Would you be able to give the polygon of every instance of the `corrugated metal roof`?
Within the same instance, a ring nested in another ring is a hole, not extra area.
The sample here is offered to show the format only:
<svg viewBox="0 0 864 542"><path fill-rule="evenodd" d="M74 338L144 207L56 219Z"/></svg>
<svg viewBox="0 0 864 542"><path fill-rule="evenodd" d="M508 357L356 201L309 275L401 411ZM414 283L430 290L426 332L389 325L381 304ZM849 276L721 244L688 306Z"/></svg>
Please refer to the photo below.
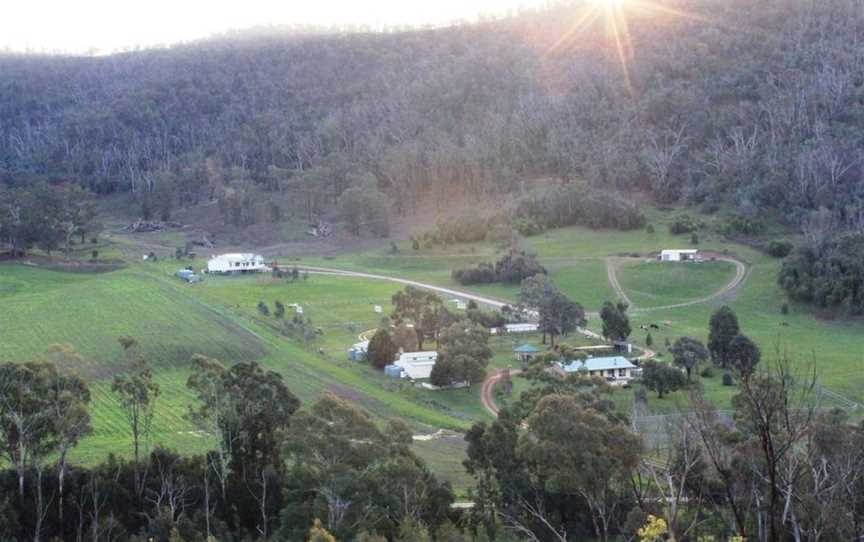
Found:
<svg viewBox="0 0 864 542"><path fill-rule="evenodd" d="M427 351L423 352L411 352L401 354L399 359L393 364L402 368L406 376L412 379L426 379L430 378L432 370L437 360L438 354L436 351Z"/></svg>
<svg viewBox="0 0 864 542"><path fill-rule="evenodd" d="M629 360L621 356L613 356L611 357L605 357L589 358L585 360L573 360L565 363L563 362L559 363L561 369L568 373L576 372L582 370L595 371L619 369L636 368Z"/></svg>

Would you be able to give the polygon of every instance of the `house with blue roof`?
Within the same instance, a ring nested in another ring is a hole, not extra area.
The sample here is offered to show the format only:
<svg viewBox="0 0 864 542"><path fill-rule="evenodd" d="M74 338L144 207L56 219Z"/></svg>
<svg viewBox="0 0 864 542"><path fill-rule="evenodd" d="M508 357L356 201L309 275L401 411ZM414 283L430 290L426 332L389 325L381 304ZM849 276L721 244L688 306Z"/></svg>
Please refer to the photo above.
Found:
<svg viewBox="0 0 864 542"><path fill-rule="evenodd" d="M627 385L635 376L635 372L638 368L627 359L621 356L612 356L610 357L596 357L580 360L562 361L557 364L556 371L563 376L577 373L592 377L602 378L612 385Z"/></svg>

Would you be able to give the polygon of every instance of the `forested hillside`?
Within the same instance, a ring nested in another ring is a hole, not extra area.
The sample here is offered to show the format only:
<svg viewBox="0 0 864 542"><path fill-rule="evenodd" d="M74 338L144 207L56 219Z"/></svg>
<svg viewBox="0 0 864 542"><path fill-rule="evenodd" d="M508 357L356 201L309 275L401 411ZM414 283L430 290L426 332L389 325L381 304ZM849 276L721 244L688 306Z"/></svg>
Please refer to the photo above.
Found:
<svg viewBox="0 0 864 542"><path fill-rule="evenodd" d="M242 199L248 191L274 191L287 210L312 214L330 206L349 185L373 180L403 213L421 201L513 191L528 177L580 178L605 189L648 190L659 200L703 204L709 209L729 203L746 216L775 207L795 225L806 225L809 211L828 207L833 226L858 228L864 219L861 186L864 131L864 13L860 0L768 0L665 0L650 9L647 2L625 4L621 57L603 11L594 19L582 16L593 4L586 0L500 20L443 29L378 34L288 35L277 30L235 35L177 47L96 57L6 55L0 59L0 174L7 183L71 180L99 193L126 191L179 206L218 196Z"/></svg>

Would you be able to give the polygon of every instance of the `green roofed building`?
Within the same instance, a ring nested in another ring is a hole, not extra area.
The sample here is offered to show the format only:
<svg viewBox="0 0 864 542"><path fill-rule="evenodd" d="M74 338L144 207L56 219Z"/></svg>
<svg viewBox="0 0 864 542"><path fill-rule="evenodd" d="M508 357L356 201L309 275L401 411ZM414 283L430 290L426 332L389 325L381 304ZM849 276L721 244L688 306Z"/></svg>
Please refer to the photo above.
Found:
<svg viewBox="0 0 864 542"><path fill-rule="evenodd" d="M518 360L525 364L529 363L533 357L535 357L540 351L539 349L532 345L526 343L514 349L515 354L517 359Z"/></svg>

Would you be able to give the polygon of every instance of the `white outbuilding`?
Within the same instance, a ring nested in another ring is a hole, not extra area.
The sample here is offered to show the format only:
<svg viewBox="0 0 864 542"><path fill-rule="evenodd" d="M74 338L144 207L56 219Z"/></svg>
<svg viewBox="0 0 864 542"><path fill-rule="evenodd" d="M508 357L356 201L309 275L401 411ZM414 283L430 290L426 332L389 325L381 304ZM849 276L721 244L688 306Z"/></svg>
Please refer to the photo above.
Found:
<svg viewBox="0 0 864 542"><path fill-rule="evenodd" d="M699 252L698 249L668 249L666 250L662 250L660 257L660 261L669 262L692 261L697 260Z"/></svg>
<svg viewBox="0 0 864 542"><path fill-rule="evenodd" d="M438 354L436 351L427 351L423 352L409 352L400 354L399 359L394 362L393 365L401 368L403 378L409 378L413 380L421 380L430 378L432 370L437 362Z"/></svg>
<svg viewBox="0 0 864 542"><path fill-rule="evenodd" d="M539 331L539 325L535 323L514 323L510 324L507 324L502 327L496 328L492 328L490 331L491 335L506 334L535 333Z"/></svg>
<svg viewBox="0 0 864 542"><path fill-rule="evenodd" d="M236 273L265 272L268 268L264 260L263 256L250 253L229 253L215 256L208 260L207 268L209 273L223 273L221 274Z"/></svg>

